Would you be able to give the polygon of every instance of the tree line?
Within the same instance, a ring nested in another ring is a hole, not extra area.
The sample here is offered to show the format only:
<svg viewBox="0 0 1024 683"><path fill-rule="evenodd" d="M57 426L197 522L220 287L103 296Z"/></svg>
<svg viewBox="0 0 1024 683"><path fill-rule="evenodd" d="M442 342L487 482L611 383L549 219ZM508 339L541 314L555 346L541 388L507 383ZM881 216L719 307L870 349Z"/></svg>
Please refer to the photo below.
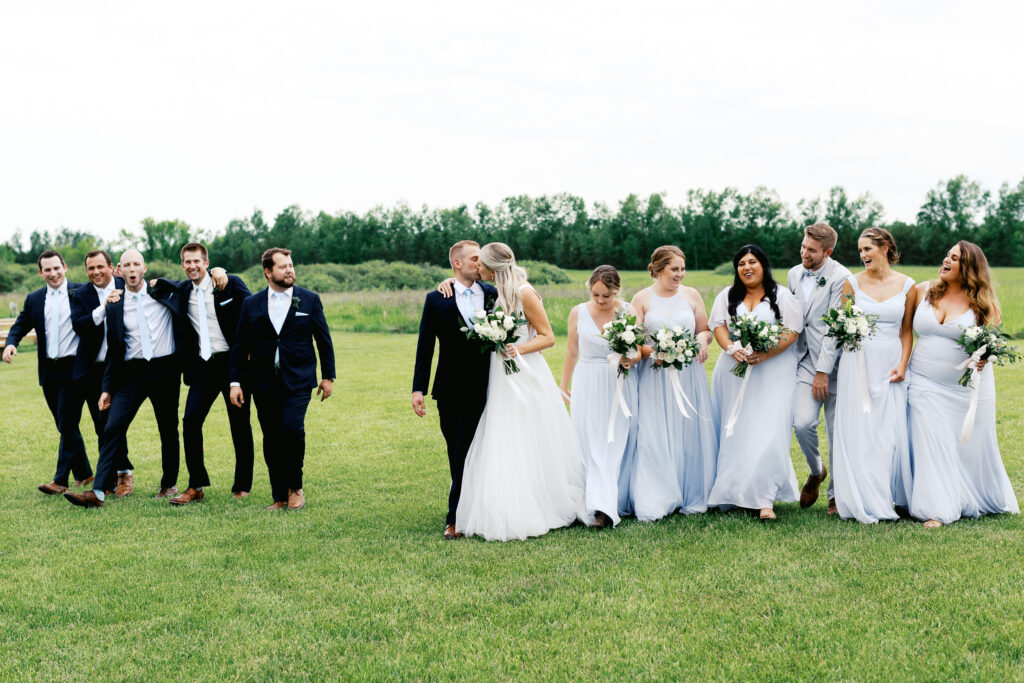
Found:
<svg viewBox="0 0 1024 683"><path fill-rule="evenodd" d="M269 222L259 209L247 217L233 220L221 231L207 233L179 220L144 219L137 229L124 230L110 244L91 234L66 228L53 232L33 231L26 246L19 232L0 248L0 261L32 263L44 248L59 248L70 263L80 262L89 250L104 247L116 252L129 245L139 247L147 259L177 259L180 246L191 240L201 241L209 247L212 262L235 272L253 266L268 246L288 246L297 264L318 263L352 264L378 260L447 265L447 248L459 239L508 242L519 258L550 262L564 268L586 269L605 262L629 270L645 269L650 253L660 244L677 244L686 252L689 269L710 269L730 260L738 247L748 243L760 243L774 263L787 266L796 259L804 226L821 221L831 224L840 234L834 257L846 264L857 263L856 240L866 227L884 227L894 234L905 264L938 264L951 244L962 238L978 243L996 266L1024 266L1024 179L1015 186L1005 182L995 193L962 175L939 183L928 192L914 222L884 221L883 206L868 193L853 198L841 187L832 187L827 196L800 200L792 210L775 191L761 186L746 195L733 188L689 190L682 205L670 205L662 193L641 197L631 194L614 208L569 194L509 197L493 205L414 209L404 203L372 209L361 215L351 211L311 213L291 205Z"/></svg>

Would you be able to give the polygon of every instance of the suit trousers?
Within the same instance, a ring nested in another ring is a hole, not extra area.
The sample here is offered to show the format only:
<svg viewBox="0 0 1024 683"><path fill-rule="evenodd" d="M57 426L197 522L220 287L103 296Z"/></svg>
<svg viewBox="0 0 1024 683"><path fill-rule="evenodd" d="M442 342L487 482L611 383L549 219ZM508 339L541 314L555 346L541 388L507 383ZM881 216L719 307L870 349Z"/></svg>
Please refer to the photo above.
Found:
<svg viewBox="0 0 1024 683"><path fill-rule="evenodd" d="M218 395L223 396L226 408L235 455L235 469L232 492L250 491L252 486L254 459L253 437L250 422L250 406L248 392L241 409L230 403L229 366L229 353L214 354L208 361L198 360L196 373L188 392L182 426L186 467L189 474L189 487L196 488L210 485L204 459L203 425Z"/></svg>
<svg viewBox="0 0 1024 683"><path fill-rule="evenodd" d="M81 389L92 420L97 438L98 450L102 445L102 438L110 411L100 411L98 404L102 391L102 381L104 370L104 363L98 362L92 364L86 375L81 381ZM127 439L122 439L116 463L116 470L112 469L107 482L96 481L96 487L106 490L114 490L116 483L116 475L117 471L132 470L133 466L128 458Z"/></svg>
<svg viewBox="0 0 1024 683"><path fill-rule="evenodd" d="M45 399L53 417L60 436L58 448L57 463L53 481L62 486L68 486L69 474L73 473L76 480L84 480L93 474L86 452L79 426L84 398L82 390L82 383L72 380L72 371L75 359L72 355L64 358L43 361L47 364L46 371L46 379L42 387Z"/></svg>
<svg viewBox="0 0 1024 683"><path fill-rule="evenodd" d="M287 502L289 490L303 489L303 471L305 447L304 419L311 396L311 389L294 391L287 388L281 378L280 373L276 371L268 387L253 392L258 418L263 434L263 450L270 480L274 502Z"/></svg>
<svg viewBox="0 0 1024 683"><path fill-rule="evenodd" d="M180 371L176 360L172 355L147 361L139 359L126 361L126 381L113 395L104 432L96 474L96 488L108 482L118 470L128 429L143 402L148 398L153 408L161 441L162 471L161 488L170 488L176 485L180 461L180 447L178 429L178 415L180 384Z"/></svg>
<svg viewBox="0 0 1024 683"><path fill-rule="evenodd" d="M829 395L823 403L814 398L810 384L798 381L796 385L796 394L794 400L794 430L799 444L812 475L820 475L822 471L822 459L819 448L818 428L822 406L824 405L825 422L829 454L829 459L833 450L834 422L836 402L835 382L830 380ZM828 499L834 499L834 477L830 476L828 482Z"/></svg>
<svg viewBox="0 0 1024 683"><path fill-rule="evenodd" d="M438 401L437 406L441 431L446 441L451 478L451 483L448 500L448 508L445 525L455 524L456 512L461 494L462 480L466 457L485 405L484 401L469 406L456 402Z"/></svg>

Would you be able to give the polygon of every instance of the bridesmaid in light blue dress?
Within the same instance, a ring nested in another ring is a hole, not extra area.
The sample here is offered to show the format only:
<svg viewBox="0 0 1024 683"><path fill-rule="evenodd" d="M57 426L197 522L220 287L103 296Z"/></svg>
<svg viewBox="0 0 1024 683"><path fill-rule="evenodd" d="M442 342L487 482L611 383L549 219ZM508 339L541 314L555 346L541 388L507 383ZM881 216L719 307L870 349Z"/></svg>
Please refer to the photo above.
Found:
<svg viewBox="0 0 1024 683"><path fill-rule="evenodd" d="M629 497L638 520L653 521L678 511L687 514L706 512L708 505L708 495L714 480L717 438L711 418L711 400L704 363L711 335L702 298L695 289L679 285L685 274L685 256L677 246L662 246L654 251L648 269L655 283L636 294L631 304L652 335L664 327L681 327L696 335L701 347L698 360L680 370L668 368L655 370L653 359L646 359L638 382L639 412L636 455L629 477ZM688 417L684 417L677 404L672 381L673 376L677 378L681 388L695 410L687 406Z"/></svg>
<svg viewBox="0 0 1024 683"><path fill-rule="evenodd" d="M876 333L863 341L861 349L853 352L845 350L840 357L835 424L835 452L832 458L836 505L839 516L867 524L898 519L896 506L906 508L909 503L904 483L909 477L909 445L907 431L907 385L905 379L913 342L912 324L917 298L912 279L892 270L890 266L898 261L898 251L892 235L884 229L870 228L861 233L857 247L866 271L848 277L843 289L844 302L848 296L866 313L878 316ZM865 412L861 386L867 386L869 412ZM861 378L861 360L866 374Z"/></svg>
<svg viewBox="0 0 1024 683"><path fill-rule="evenodd" d="M960 443L962 425L969 408L972 389L959 386L958 381L963 371L956 367L969 357L956 340L968 326L1001 322L1001 314L990 280L988 264L983 251L971 242L961 241L947 252L938 280L918 285L920 301L914 319L914 330L920 335L910 363L909 414L910 450L913 472L910 500L910 513L928 528L936 528L964 517L977 517L982 514L1019 513L1018 503L1002 462L997 439L995 386L992 367L986 363L977 379L979 395L973 431L966 444Z"/></svg>
<svg viewBox="0 0 1024 683"><path fill-rule="evenodd" d="M773 279L767 255L757 245L746 245L734 256L735 282L718 294L713 305L709 323L720 346L726 351L730 346L728 323L731 318L748 312L765 321L779 322L791 330L771 352L747 354L742 350L721 353L712 376L714 419L720 442L715 483L708 499L709 506L758 510L761 520L775 519L774 502L791 502L797 500L799 491L790 455L791 429L796 380L797 359L792 345L803 328L803 316L798 299L785 287L780 287ZM744 380L729 372L741 360L748 363L746 388L732 434L728 435L727 424Z"/></svg>
<svg viewBox="0 0 1024 683"><path fill-rule="evenodd" d="M633 368L622 383L622 395L631 416L627 417L615 399L618 380L617 366L609 360L610 349L607 341L600 336L604 324L611 321L618 312L628 308L630 304L616 298L621 286L618 273L612 266L602 265L595 269L587 282L592 300L576 305L569 316L567 349L562 371L561 390L569 395L571 382L571 419L582 453L586 472L585 503L587 513L584 522L593 527L617 526L621 514L629 514L631 510L620 510L618 486L624 455L635 450L637 426L637 367ZM613 441L608 440L609 424L613 421Z"/></svg>

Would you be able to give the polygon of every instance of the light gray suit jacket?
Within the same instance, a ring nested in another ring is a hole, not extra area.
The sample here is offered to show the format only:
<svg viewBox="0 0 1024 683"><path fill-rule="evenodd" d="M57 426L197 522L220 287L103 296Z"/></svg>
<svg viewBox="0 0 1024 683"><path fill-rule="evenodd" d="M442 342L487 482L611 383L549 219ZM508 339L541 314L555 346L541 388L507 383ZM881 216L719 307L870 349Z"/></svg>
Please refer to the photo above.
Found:
<svg viewBox="0 0 1024 683"><path fill-rule="evenodd" d="M801 284L804 269L802 265L793 266L788 273L787 285L800 302L804 315L804 328L795 344L798 359L797 382L812 383L816 372L824 372L830 375L830 385L834 385L838 368L837 361L841 350L837 349L832 340L825 337L827 327L822 318L830 307L840 306L843 284L851 273L848 269L829 257L820 271L820 277L825 277L825 283L822 287L815 283L806 301Z"/></svg>

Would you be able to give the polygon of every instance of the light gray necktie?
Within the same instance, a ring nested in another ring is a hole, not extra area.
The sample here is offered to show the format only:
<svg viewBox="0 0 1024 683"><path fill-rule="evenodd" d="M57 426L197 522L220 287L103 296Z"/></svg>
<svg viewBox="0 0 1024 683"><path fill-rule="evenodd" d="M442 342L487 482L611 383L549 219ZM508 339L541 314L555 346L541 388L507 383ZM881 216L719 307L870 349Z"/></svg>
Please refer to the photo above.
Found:
<svg viewBox="0 0 1024 683"><path fill-rule="evenodd" d="M463 296L465 300L466 322L471 325L475 323L475 318L473 313L474 309L471 290L467 288L463 292Z"/></svg>
<svg viewBox="0 0 1024 683"><path fill-rule="evenodd" d="M199 311L199 341L200 343L199 354L203 361L207 361L212 356L206 305L205 298L205 290L201 287L196 287L197 296Z"/></svg>

